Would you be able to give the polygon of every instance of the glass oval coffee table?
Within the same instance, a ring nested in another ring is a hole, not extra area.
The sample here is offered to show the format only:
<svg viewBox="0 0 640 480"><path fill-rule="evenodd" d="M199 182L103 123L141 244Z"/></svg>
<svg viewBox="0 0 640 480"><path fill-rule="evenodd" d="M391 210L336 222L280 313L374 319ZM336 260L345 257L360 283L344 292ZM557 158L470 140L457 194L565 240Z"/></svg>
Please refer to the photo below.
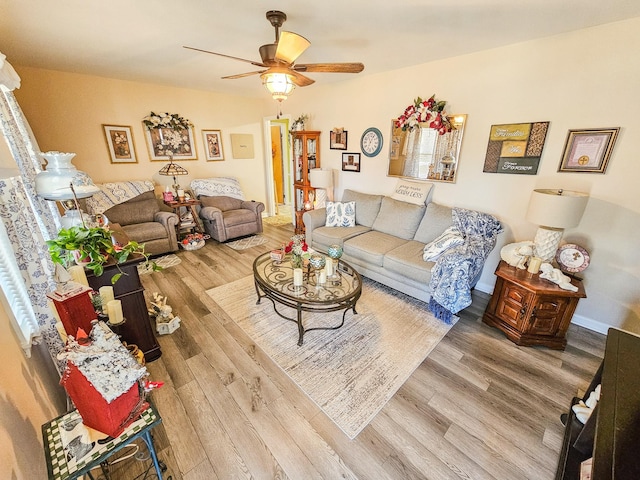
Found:
<svg viewBox="0 0 640 480"><path fill-rule="evenodd" d="M298 346L302 345L304 333L314 330L333 330L341 328L344 324L346 315L349 310L356 314L356 304L361 295L362 289L362 277L347 263L340 260L337 266L335 276L327 279L323 285L318 283L319 275L307 266L303 268L303 285L294 287L293 280L293 268L288 257L279 262L272 259L270 252L266 252L255 259L253 266L255 288L258 296L257 305L265 297L272 301L276 313L282 318L297 323L299 335ZM302 312L327 313L343 310L341 324L335 325L309 328L305 328L302 316ZM286 306L296 310L296 318L291 318L278 311L278 304Z"/></svg>

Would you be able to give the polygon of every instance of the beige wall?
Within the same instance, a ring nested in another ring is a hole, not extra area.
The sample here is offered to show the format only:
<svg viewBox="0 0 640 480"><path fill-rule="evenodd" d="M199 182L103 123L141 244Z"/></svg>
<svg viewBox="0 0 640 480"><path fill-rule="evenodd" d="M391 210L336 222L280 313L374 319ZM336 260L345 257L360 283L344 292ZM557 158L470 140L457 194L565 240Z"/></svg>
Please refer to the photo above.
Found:
<svg viewBox="0 0 640 480"><path fill-rule="evenodd" d="M10 324L4 309L0 303L0 370L1 374L0 387L0 478L5 479L27 480L47 477L42 444L41 425L54 418L66 410L63 388L58 385L59 377L44 345L33 346L31 358L26 358L19 345L18 340Z"/></svg>
<svg viewBox="0 0 640 480"><path fill-rule="evenodd" d="M565 241L582 244L591 254L591 265L584 273L588 298L581 301L573 320L603 332L610 325L640 332L640 259L632 239L639 237L640 219L635 185L640 172L634 140L640 131L640 120L633 107L640 101L637 82L640 77L640 60L634 48L640 40L640 18L435 62L382 74L349 76L341 83L323 83L321 74L313 86L297 89L282 107L294 117L307 112L311 117L308 128L322 130L322 164L340 170L341 151L328 149L328 131L334 127L345 127L349 134L349 151L359 151L359 137L366 128L374 125L384 131L386 144L382 154L374 158L362 157L361 173L339 173L335 198L339 198L344 187L389 194L396 180L386 176L389 123L417 96L427 97L433 93L448 102L452 113L468 113L456 185L436 184L434 199L444 204L473 208L495 214L504 222L505 230L487 265L477 288L491 292L494 282L493 270L499 260L499 248L503 243L533 238L537 226L524 219L530 193L534 188L563 188L589 192L590 200L580 226L565 233ZM164 184L171 182L154 174L163 164L149 161L140 120L152 109L179 113L195 123L199 161L181 163L195 176L236 175L253 199L266 200L262 118L273 113L273 102L260 91L254 99L27 68L15 66L24 81L17 95L42 148L77 152L76 165L91 174L97 182L133 178L150 178ZM532 177L482 173L490 125L533 121L551 121L538 175ZM568 129L621 126L622 128L606 174L556 173ZM109 162L101 127L102 123L132 125L140 164L112 166ZM201 128L222 128L226 161L204 162L200 132ZM229 133L253 133L256 158L252 160L231 159Z"/></svg>
<svg viewBox="0 0 640 480"><path fill-rule="evenodd" d="M262 120L267 104L260 98L234 97L207 92L110 79L99 77L21 67L15 66L22 79L22 87L14 92L32 128L42 151L54 150L77 153L73 163L78 169L86 171L96 183L135 179L151 179L158 185L171 185L173 178L157 175L158 170L168 161L150 161L142 119L152 111L177 113L194 123L197 160L175 160L189 171L189 175L177 178L180 184L185 187L192 179L231 175L237 176L246 194L256 200L265 201L265 190L262 133ZM102 124L131 126L138 160L138 164L111 164L103 131ZM221 129L225 161L205 161L201 129ZM253 134L255 158L251 159L233 159L230 137L231 132Z"/></svg>
<svg viewBox="0 0 640 480"><path fill-rule="evenodd" d="M376 126L384 133L383 153L373 158L362 157L360 173L340 172L335 198L340 198L343 188L352 188L372 192L390 193L397 180L386 176L390 122L417 96L428 97L432 94L449 102L450 113L468 113L456 185L436 183L434 200L447 205L473 208L498 215L507 228L500 238L501 244L533 238L537 227L524 219L531 190L535 188L562 188L589 192L590 200L580 226L565 233L564 241L578 243L591 252L591 266L583 272L588 298L580 301L574 321L605 332L608 325L640 332L640 254L636 244L640 234L640 206L637 183L640 178L637 141L640 136L640 117L636 111L640 101L640 56L636 53L640 39L640 17L631 20L435 62L377 75L356 77L340 84L323 84L320 80L312 87L296 90L285 105L294 117L303 112L311 114L310 127L323 131L323 166L340 170L341 151L328 149L328 130L343 126L348 132L348 151L358 152L360 135L367 127ZM551 121L538 174L533 176L482 173L490 125L533 121ZM621 130L606 174L557 173L568 129L620 126ZM494 282L493 272L499 260L498 247L489 259L478 287L491 292Z"/></svg>

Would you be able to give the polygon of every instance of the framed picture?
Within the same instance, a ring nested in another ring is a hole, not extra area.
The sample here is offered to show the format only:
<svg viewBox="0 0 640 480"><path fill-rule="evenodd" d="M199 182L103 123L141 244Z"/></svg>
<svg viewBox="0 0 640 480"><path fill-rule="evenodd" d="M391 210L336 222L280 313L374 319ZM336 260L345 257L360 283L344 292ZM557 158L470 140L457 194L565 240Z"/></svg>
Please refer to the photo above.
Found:
<svg viewBox="0 0 640 480"><path fill-rule="evenodd" d="M559 172L578 172L605 173L606 168L620 128L616 127L612 128L569 130L563 153L562 159L558 169Z"/></svg>
<svg viewBox="0 0 640 480"><path fill-rule="evenodd" d="M342 153L342 171L360 172L360 153Z"/></svg>
<svg viewBox="0 0 640 480"><path fill-rule="evenodd" d="M348 132L343 130L339 131L332 130L330 133L330 149L341 150L347 150L347 142Z"/></svg>
<svg viewBox="0 0 640 480"><path fill-rule="evenodd" d="M529 175L537 175L549 125L549 121L539 122L508 124L499 124L491 126L488 144L484 163L483 172L490 173Z"/></svg>
<svg viewBox="0 0 640 480"><path fill-rule="evenodd" d="M231 134L232 154L234 159L249 159L254 158L254 153L253 134Z"/></svg>
<svg viewBox="0 0 640 480"><path fill-rule="evenodd" d="M131 128L130 126L108 125L102 124L107 145L110 155L111 164L130 163L136 163L138 162L135 150Z"/></svg>
<svg viewBox="0 0 640 480"><path fill-rule="evenodd" d="M183 129L161 128L152 128L150 129L145 126L146 135L149 153L152 161L167 161L171 157L177 160L197 160L197 156L193 128Z"/></svg>
<svg viewBox="0 0 640 480"><path fill-rule="evenodd" d="M205 149L205 156L207 161L219 161L224 160L223 148L222 143L220 130L202 130L203 138Z"/></svg>

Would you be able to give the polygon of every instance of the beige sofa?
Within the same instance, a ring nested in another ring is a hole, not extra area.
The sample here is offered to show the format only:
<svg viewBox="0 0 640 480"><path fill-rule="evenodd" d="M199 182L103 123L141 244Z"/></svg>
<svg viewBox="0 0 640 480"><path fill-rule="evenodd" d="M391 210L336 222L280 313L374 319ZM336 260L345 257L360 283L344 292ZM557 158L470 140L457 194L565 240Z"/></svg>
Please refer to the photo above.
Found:
<svg viewBox="0 0 640 480"><path fill-rule="evenodd" d="M355 202L355 227L338 227L326 226L326 209L312 210L304 213L303 218L306 230L306 241L312 248L325 253L330 245L337 244L343 246L343 259L355 268L360 274L411 296L430 303L429 308L440 318L448 322L453 314L471 303L471 289L480 277L485 259L496 243L496 235L502 231L500 223L493 216L469 210L451 208L427 200L427 204L418 205L393 199L387 196L362 193L345 189L342 202ZM446 249L433 261L424 261L423 256L425 246L439 247L444 231L455 225L461 235L460 244L454 248Z"/></svg>

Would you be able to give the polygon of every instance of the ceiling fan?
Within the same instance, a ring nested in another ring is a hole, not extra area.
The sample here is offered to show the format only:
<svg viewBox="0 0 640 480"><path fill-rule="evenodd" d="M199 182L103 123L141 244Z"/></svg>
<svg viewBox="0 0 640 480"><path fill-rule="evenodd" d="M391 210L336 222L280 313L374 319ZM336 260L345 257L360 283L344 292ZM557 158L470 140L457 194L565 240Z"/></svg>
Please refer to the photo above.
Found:
<svg viewBox="0 0 640 480"><path fill-rule="evenodd" d="M315 81L300 72L313 73L317 72L326 73L360 73L365 67L362 63L323 63L295 64L296 59L310 46L310 42L305 38L295 33L284 31L280 32L280 28L287 18L285 13L276 10L266 11L266 17L275 29L275 42L263 45L259 48L261 61L253 61L238 57L187 46L185 48L245 62L264 69L250 72L222 77L224 79L236 79L254 75L260 75L266 88L271 92L274 99L281 101L285 99L296 86L302 87L312 85Z"/></svg>

